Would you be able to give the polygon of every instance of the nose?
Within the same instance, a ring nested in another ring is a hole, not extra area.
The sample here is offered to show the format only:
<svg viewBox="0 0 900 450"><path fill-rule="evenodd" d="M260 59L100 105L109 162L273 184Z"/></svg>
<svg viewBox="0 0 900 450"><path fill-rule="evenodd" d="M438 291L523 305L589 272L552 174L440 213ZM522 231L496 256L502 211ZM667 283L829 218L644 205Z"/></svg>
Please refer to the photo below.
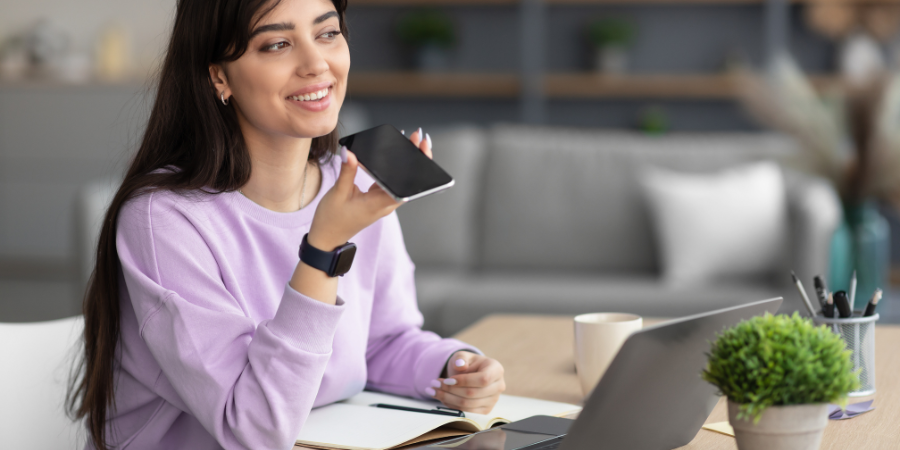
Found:
<svg viewBox="0 0 900 450"><path fill-rule="evenodd" d="M307 42L299 46L299 50L297 53L297 61L296 74L301 77L316 77L323 74L329 70L329 65L321 50L316 46L314 42Z"/></svg>

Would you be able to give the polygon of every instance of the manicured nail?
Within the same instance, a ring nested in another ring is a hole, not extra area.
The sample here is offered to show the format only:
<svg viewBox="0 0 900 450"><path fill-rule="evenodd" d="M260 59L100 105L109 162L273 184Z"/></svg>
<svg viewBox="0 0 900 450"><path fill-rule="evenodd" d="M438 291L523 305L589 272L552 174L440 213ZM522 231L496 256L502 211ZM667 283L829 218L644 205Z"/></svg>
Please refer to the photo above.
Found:
<svg viewBox="0 0 900 450"><path fill-rule="evenodd" d="M444 379L444 384L450 386L455 385L457 384L457 380L452 378L446 378L448 379Z"/></svg>
<svg viewBox="0 0 900 450"><path fill-rule="evenodd" d="M427 144L429 148L432 148L432 141L429 134L427 132L425 135Z"/></svg>
<svg viewBox="0 0 900 450"><path fill-rule="evenodd" d="M465 365L466 363L463 359L459 359L455 361L455 364L457 367L461 367Z"/></svg>
<svg viewBox="0 0 900 450"><path fill-rule="evenodd" d="M432 396L432 397L436 395L436 391L433 388L429 387L425 389L425 390L428 395Z"/></svg>
<svg viewBox="0 0 900 450"><path fill-rule="evenodd" d="M432 380L431 383L432 387L436 388L440 388L441 386L441 382L438 380Z"/></svg>
<svg viewBox="0 0 900 450"><path fill-rule="evenodd" d="M341 156L342 163L346 164L348 162L347 155L347 150L346 146L342 146L340 150L340 158Z"/></svg>
<svg viewBox="0 0 900 450"><path fill-rule="evenodd" d="M418 130L417 129L419 139L421 140L423 135L423 131L421 127L419 127Z"/></svg>

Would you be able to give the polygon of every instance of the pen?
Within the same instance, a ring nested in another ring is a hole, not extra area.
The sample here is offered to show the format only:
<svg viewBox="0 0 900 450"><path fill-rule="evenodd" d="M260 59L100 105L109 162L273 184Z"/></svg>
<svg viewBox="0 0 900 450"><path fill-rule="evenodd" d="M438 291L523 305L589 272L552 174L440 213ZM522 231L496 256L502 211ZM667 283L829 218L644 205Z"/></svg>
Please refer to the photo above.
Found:
<svg viewBox="0 0 900 450"><path fill-rule="evenodd" d="M824 311L828 296L828 292L826 284L824 280L821 276L818 275L814 277L814 285L818 300L823 311Z"/></svg>
<svg viewBox="0 0 900 450"><path fill-rule="evenodd" d="M801 296L803 301L807 308L811 316L814 317L816 314L811 302L804 289L801 282L796 276L792 270L791 274L794 282Z"/></svg>
<svg viewBox="0 0 900 450"><path fill-rule="evenodd" d="M852 309L851 307L845 291L838 291L834 293L834 304L838 310L840 318L848 318L852 316Z"/></svg>
<svg viewBox="0 0 900 450"><path fill-rule="evenodd" d="M851 309L855 306L855 300L857 288L857 273L855 269L852 273L848 294L849 296L849 302Z"/></svg>
<svg viewBox="0 0 900 450"><path fill-rule="evenodd" d="M413 412L425 413L458 417L465 417L464 412L447 408L439 407L430 410L389 404L377 403L369 406L380 408L390 409Z"/></svg>
<svg viewBox="0 0 900 450"><path fill-rule="evenodd" d="M874 293L872 298L867 305L867 306L863 315L864 317L868 317L874 315L878 303L882 297L883 293L882 289L876 289Z"/></svg>
<svg viewBox="0 0 900 450"><path fill-rule="evenodd" d="M823 310L823 316L827 318L834 318L834 306L833 293L829 293L826 304Z"/></svg>

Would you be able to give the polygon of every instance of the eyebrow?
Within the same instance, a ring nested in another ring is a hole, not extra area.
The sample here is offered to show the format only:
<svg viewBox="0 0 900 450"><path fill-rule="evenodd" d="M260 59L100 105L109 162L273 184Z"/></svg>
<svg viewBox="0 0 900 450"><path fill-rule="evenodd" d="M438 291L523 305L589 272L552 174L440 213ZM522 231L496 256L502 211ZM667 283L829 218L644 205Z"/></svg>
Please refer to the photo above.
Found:
<svg viewBox="0 0 900 450"><path fill-rule="evenodd" d="M269 24L258 27L250 34L249 39L251 39L260 34L267 32L279 31L294 30L295 28L295 24L290 22L283 22L281 23ZM318 17L313 21L313 25L319 24L333 17L337 18L338 16L337 11L330 11Z"/></svg>

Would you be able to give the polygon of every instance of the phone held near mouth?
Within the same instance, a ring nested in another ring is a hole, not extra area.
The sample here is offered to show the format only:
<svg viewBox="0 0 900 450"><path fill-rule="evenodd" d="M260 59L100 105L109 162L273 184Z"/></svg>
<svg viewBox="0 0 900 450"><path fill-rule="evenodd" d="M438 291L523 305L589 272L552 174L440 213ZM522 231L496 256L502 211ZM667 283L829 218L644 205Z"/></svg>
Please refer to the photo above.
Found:
<svg viewBox="0 0 900 450"><path fill-rule="evenodd" d="M393 126L385 124L339 139L340 145L345 146L355 154L362 167L375 181L379 186L399 202L405 202L442 191L454 185L455 181L449 174L428 157L405 136Z"/></svg>

